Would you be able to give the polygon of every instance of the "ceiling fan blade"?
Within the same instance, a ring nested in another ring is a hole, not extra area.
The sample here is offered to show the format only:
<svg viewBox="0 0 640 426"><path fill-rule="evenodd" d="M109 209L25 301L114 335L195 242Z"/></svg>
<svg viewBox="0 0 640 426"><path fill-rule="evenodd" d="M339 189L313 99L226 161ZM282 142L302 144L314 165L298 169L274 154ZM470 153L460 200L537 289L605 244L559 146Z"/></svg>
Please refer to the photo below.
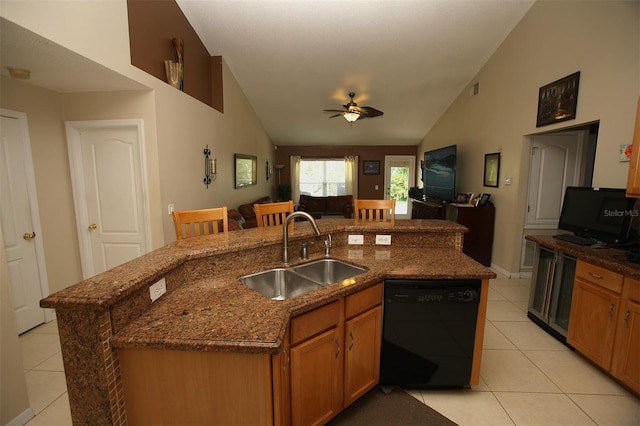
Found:
<svg viewBox="0 0 640 426"><path fill-rule="evenodd" d="M335 114L327 118L333 118L344 115L340 113L339 114Z"/></svg>
<svg viewBox="0 0 640 426"><path fill-rule="evenodd" d="M343 113L346 111L342 110L330 109L326 109L322 111L327 112Z"/></svg>
<svg viewBox="0 0 640 426"><path fill-rule="evenodd" d="M363 117L367 117L370 118L380 116L384 114L383 112L374 108L365 106L363 107L359 107L360 112Z"/></svg>

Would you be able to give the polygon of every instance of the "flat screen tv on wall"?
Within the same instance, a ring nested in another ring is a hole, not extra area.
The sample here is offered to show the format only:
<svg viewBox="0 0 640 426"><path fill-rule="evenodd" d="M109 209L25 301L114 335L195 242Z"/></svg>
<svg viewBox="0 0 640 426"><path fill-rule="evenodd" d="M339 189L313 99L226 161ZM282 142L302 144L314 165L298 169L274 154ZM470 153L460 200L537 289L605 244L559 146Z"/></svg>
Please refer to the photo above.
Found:
<svg viewBox="0 0 640 426"><path fill-rule="evenodd" d="M456 191L456 171L457 149L457 145L453 145L424 152L424 164L423 173L424 193L425 199L437 202L450 202L455 199Z"/></svg>

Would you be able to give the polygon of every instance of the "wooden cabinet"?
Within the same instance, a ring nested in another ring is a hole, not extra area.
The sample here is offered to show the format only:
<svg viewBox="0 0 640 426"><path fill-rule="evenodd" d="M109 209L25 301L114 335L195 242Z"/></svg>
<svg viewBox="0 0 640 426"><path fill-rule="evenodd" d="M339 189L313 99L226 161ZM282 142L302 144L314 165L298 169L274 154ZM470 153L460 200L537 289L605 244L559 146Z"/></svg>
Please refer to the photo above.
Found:
<svg viewBox="0 0 640 426"><path fill-rule="evenodd" d="M612 369L612 374L622 382L638 393L640 393L640 286L640 280L625 277L622 297L621 308L618 321L614 350Z"/></svg>
<svg viewBox="0 0 640 426"><path fill-rule="evenodd" d="M632 153L629 168L627 186L627 197L640 198L640 98L639 98L634 132Z"/></svg>
<svg viewBox="0 0 640 426"><path fill-rule="evenodd" d="M637 361L640 357L640 280L624 277L620 274L579 260L577 264L567 342L579 352L601 367L637 393L640 393L640 365Z"/></svg>
<svg viewBox="0 0 640 426"><path fill-rule="evenodd" d="M345 356L344 387L344 407L348 406L376 385L379 381L380 352L382 321L382 284L380 284L347 297L346 304L345 345Z"/></svg>
<svg viewBox="0 0 640 426"><path fill-rule="evenodd" d="M293 424L300 425L325 423L352 402L357 399L377 384L379 379L379 363L382 321L382 283L341 299L292 319L290 328L291 340L291 363L290 367L291 389L291 419Z"/></svg>
<svg viewBox="0 0 640 426"><path fill-rule="evenodd" d="M571 345L578 351L606 370L610 369L618 313L620 302L620 295L622 288L622 275L618 274L588 263L578 260L574 285L567 341Z"/></svg>
<svg viewBox="0 0 640 426"><path fill-rule="evenodd" d="M487 267L491 266L492 249L494 234L495 212L495 207L492 205L477 207L461 207L450 204L443 205L412 199L412 219L442 219L458 223L467 227L469 231L463 235L463 253Z"/></svg>
<svg viewBox="0 0 640 426"><path fill-rule="evenodd" d="M325 423L342 409L342 355L343 345L344 303L342 299L291 319L291 416L293 424L300 425Z"/></svg>

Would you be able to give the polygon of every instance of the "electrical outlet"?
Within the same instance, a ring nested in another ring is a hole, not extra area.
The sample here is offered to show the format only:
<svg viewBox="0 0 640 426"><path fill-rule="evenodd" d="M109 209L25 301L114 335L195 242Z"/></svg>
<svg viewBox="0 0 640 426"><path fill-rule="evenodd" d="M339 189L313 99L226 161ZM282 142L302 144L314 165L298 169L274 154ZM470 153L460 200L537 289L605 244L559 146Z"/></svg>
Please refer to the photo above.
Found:
<svg viewBox="0 0 640 426"><path fill-rule="evenodd" d="M363 235L348 235L348 244L359 245L363 245L364 241L363 240Z"/></svg>
<svg viewBox="0 0 640 426"><path fill-rule="evenodd" d="M151 300L152 303L166 293L166 283L164 278L163 278L157 282L149 287L149 291Z"/></svg>
<svg viewBox="0 0 640 426"><path fill-rule="evenodd" d="M379 245L391 245L391 235L376 235L376 244Z"/></svg>
<svg viewBox="0 0 640 426"><path fill-rule="evenodd" d="M168 215L172 215L173 211L174 211L175 207L173 203L169 204L168 205Z"/></svg>

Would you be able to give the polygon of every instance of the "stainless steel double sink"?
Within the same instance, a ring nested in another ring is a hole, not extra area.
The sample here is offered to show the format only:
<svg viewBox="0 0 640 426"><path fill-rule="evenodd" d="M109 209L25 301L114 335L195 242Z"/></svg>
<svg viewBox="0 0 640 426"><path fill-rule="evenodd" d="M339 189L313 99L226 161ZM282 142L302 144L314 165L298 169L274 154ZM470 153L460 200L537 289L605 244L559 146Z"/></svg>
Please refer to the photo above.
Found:
<svg viewBox="0 0 640 426"><path fill-rule="evenodd" d="M353 265L334 259L322 259L289 268L275 268L240 277L240 282L266 297L275 300L284 300L299 296L321 288L327 285L341 282L368 271L366 268Z"/></svg>

